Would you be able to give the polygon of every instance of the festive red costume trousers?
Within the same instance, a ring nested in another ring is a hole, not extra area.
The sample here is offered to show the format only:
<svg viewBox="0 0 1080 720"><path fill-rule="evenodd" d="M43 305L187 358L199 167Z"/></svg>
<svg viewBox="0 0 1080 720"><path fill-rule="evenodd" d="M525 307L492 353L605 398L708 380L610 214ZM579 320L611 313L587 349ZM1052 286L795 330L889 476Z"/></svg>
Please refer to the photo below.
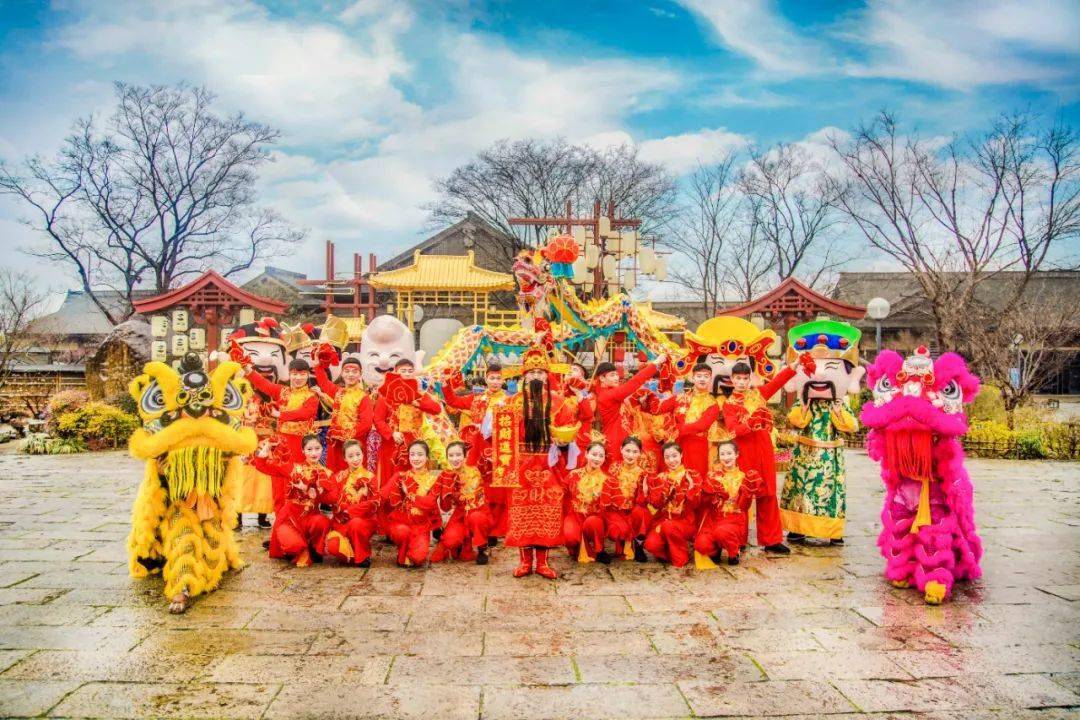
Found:
<svg viewBox="0 0 1080 720"><path fill-rule="evenodd" d="M584 540L586 553L593 558L604 549L604 543L607 536L607 531L603 515L598 513L585 516L575 512L568 512L564 518L563 523L563 539L566 547L573 557Z"/></svg>
<svg viewBox="0 0 1080 720"><path fill-rule="evenodd" d="M436 552L441 556L448 555L465 558L474 556L474 552L468 552L465 547L467 539L469 548L473 550L485 546L490 535L492 526L492 520L491 513L485 508L479 508L466 512L458 510L451 517L442 531Z"/></svg>
<svg viewBox="0 0 1080 720"><path fill-rule="evenodd" d="M272 558L300 556L304 551L321 554L325 551L326 536L330 529L330 520L315 510L306 511L292 504L286 504L277 514L271 533L269 553Z"/></svg>
<svg viewBox="0 0 1080 720"><path fill-rule="evenodd" d="M725 551L729 558L738 556L747 526L748 518L746 513L727 513L714 519L707 519L702 525L694 539L694 549L702 555L711 556L715 555L721 550Z"/></svg>
<svg viewBox="0 0 1080 720"><path fill-rule="evenodd" d="M603 513L608 538L617 542L629 541L646 535L651 519L647 510L642 506L636 506L629 511L608 510Z"/></svg>
<svg viewBox="0 0 1080 720"><path fill-rule="evenodd" d="M348 540L352 550L352 558L348 557L343 553L339 551L331 553L340 559L357 565L371 557L371 539L376 529L376 522L374 517L354 517L343 523L332 522L332 530L338 532ZM328 550L332 549L328 542Z"/></svg>
<svg viewBox="0 0 1080 720"><path fill-rule="evenodd" d="M398 547L397 562L401 565L405 565L407 560L411 565L418 566L423 565L428 556L431 539L430 525L426 522L409 523L391 520L389 531L390 540Z"/></svg>
<svg viewBox="0 0 1080 720"><path fill-rule="evenodd" d="M762 478L763 488L760 495L755 498L757 535L758 546L766 546L783 543L783 532L776 491L776 477L774 449L769 432L762 430L755 430L750 433L736 437L735 441L739 451L737 463L739 467L749 477L756 472ZM746 543L748 527L744 528L742 545Z"/></svg>
<svg viewBox="0 0 1080 720"><path fill-rule="evenodd" d="M690 561L689 544L695 530L693 518L689 518L674 518L657 520L647 534L644 544L645 550L656 557L668 561L675 567L683 567Z"/></svg>

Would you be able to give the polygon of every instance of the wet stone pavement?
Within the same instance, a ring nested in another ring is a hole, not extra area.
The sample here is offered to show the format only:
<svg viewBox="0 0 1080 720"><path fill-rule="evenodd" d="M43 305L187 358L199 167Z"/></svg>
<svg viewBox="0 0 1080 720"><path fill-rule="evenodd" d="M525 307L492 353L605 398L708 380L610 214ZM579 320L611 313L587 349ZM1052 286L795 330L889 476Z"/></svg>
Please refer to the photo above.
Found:
<svg viewBox="0 0 1080 720"><path fill-rule="evenodd" d="M0 450L0 716L299 718L303 717L558 718L800 717L1052 718L1076 716L1080 703L1080 465L971 460L979 524L986 544L985 577L942 607L926 607L917 593L887 587L874 543L881 492L876 467L861 453L849 453L849 531L846 547L797 548L789 558L768 558L752 548L742 565L706 573L651 564L575 565L561 551L555 561L561 580L512 579L513 554L500 548L491 565L452 564L411 572L393 567L385 545L368 572L328 564L300 570L267 559L259 547L264 531L244 529L241 540L249 566L183 616L167 615L159 581L133 581L127 578L123 542L140 464L119 453L31 458L14 454L9 445Z"/></svg>

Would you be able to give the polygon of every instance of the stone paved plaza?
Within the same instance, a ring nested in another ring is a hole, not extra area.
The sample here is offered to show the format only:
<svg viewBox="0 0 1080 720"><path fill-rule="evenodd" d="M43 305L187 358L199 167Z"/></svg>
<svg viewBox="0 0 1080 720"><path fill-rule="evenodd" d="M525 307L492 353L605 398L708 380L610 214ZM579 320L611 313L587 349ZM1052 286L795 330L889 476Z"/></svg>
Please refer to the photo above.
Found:
<svg viewBox="0 0 1080 720"><path fill-rule="evenodd" d="M483 718L665 718L725 716L1051 718L1074 716L1080 699L1080 465L971 460L979 524L986 544L985 578L942 607L926 607L916 593L886 586L874 542L881 492L876 466L861 453L849 453L849 534L844 548L797 548L790 558L767 558L754 548L741 566L705 573L655 564L573 565L561 551L554 564L563 575L557 582L510 578L515 556L501 548L487 568L464 563L410 571L394 568L384 546L368 572L327 564L299 570L267 559L259 546L265 531L245 529L242 543L250 565L181 617L166 614L159 581L134 582L127 577L122 540L141 465L120 453L47 457L21 457L7 444L0 462L0 715L66 717L344 717Z"/></svg>

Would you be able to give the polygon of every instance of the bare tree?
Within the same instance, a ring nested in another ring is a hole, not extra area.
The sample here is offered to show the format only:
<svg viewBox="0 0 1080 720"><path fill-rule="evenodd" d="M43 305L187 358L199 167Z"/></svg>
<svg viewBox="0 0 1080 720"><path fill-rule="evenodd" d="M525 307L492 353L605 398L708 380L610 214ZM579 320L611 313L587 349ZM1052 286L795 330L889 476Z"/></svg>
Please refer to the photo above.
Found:
<svg viewBox="0 0 1080 720"><path fill-rule="evenodd" d="M1022 299L1033 273L1050 265L1051 253L1076 238L1080 225L1080 185L1078 179L1077 132L1058 124L1039 130L1027 114L1003 115L981 138L956 138L943 145L903 136L893 115L883 111L870 123L857 128L851 140L831 139L832 147L845 168L845 174L831 179L839 206L869 245L893 259L916 279L927 302L940 346L961 350L977 361L979 345L967 331L966 318L983 316L977 289L1010 271L1010 292L998 298L993 311L998 317L1010 316Z"/></svg>
<svg viewBox="0 0 1080 720"><path fill-rule="evenodd" d="M741 175L741 188L750 203L757 238L771 247L772 268L777 283L797 274L811 286L819 284L823 277L850 259L837 252L841 215L836 209L838 193L844 191L841 185L827 183L821 168L801 146L790 144L779 144L764 152L753 153L750 162Z"/></svg>
<svg viewBox="0 0 1080 720"><path fill-rule="evenodd" d="M30 323L42 314L46 295L36 287L29 276L7 269L0 271L0 394L11 380L12 366L31 348L35 339L29 331Z"/></svg>
<svg viewBox="0 0 1080 720"><path fill-rule="evenodd" d="M670 279L701 301L703 309L707 315L715 315L722 302L726 297L730 279L729 269L733 253L733 237L740 232L745 222L745 209L742 197L738 191L737 155L732 151L710 165L701 165L685 181L685 204L678 219L663 239L662 244L678 255L670 271Z"/></svg>
<svg viewBox="0 0 1080 720"><path fill-rule="evenodd" d="M642 234L649 234L669 220L675 195L675 181L661 166L641 161L635 148L623 147L599 151L558 138L553 140L527 139L497 142L434 184L440 198L427 206L431 225L439 226L458 221L468 212L473 212L517 242L508 243L504 250L509 258L522 247L539 244L546 236L547 228L510 226L508 219L515 216L534 217L564 216L567 199L580 211L590 212L595 201L615 204L620 215L640 217L643 221Z"/></svg>
<svg viewBox="0 0 1080 720"><path fill-rule="evenodd" d="M28 214L25 223L49 239L38 255L73 267L83 288L106 317L115 324L127 318L135 289L144 287L160 292L212 266L229 275L245 270L283 244L295 243L303 234L290 229L274 212L255 206L256 171L268 158L267 148L280 134L266 125L246 120L241 113L223 118L212 111L214 96L203 88L153 86L145 87L116 83L117 107L102 131L92 117L80 119L54 162L32 156L17 170L0 164L0 191L21 199ZM103 300L102 290L113 290L124 300L120 308Z"/></svg>

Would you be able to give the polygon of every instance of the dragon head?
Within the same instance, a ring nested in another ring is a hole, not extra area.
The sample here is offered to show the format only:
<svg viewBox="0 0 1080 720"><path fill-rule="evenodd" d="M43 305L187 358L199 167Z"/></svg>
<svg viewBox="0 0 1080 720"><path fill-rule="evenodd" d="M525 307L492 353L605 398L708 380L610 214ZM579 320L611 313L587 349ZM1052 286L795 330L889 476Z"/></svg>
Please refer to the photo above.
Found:
<svg viewBox="0 0 1080 720"><path fill-rule="evenodd" d="M963 405L972 401L979 390L979 379L969 371L963 358L955 353L945 353L934 362L925 347L920 347L906 359L894 351L883 350L868 371L869 384L873 394L873 401L864 406L861 413L861 422L872 429L886 429L890 432L906 431L953 437L965 434L968 429L968 422L963 410Z"/></svg>
<svg viewBox="0 0 1080 720"><path fill-rule="evenodd" d="M236 377L242 368L237 362L224 362L208 373L197 355L189 354L182 359L179 370L160 362L150 362L144 366L144 372L129 383L129 392L138 405L143 427L135 431L129 442L130 454L142 460L160 459L159 466L169 480L173 497L184 497L194 488L216 497L229 456L249 454L256 449L257 439L253 429L243 425L245 402L252 392L247 381Z"/></svg>

